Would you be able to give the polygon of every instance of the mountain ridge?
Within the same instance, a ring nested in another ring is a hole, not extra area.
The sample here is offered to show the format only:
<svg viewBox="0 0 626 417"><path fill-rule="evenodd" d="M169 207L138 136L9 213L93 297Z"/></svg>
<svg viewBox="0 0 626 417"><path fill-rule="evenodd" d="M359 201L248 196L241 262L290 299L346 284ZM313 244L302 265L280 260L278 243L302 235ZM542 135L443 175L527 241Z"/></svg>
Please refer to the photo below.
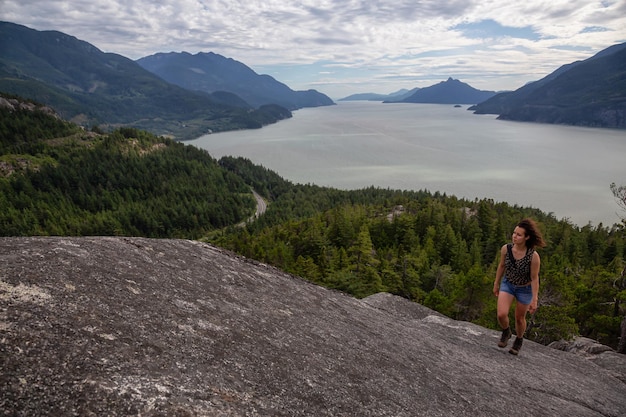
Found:
<svg viewBox="0 0 626 417"><path fill-rule="evenodd" d="M420 89L410 96L398 101L405 103L422 103L445 104L474 104L479 103L495 95L497 92L478 90L465 83L461 82L460 80L449 77L447 80L431 86Z"/></svg>
<svg viewBox="0 0 626 417"><path fill-rule="evenodd" d="M477 114L499 114L498 118L504 120L524 121L585 126L589 127L626 128L626 43L613 45L582 61L578 61L562 66L542 79L525 85L514 91L499 94L483 102L469 108Z"/></svg>
<svg viewBox="0 0 626 417"><path fill-rule="evenodd" d="M18 95L49 105L65 118L85 126L97 125L107 127L131 126L149 130L157 134L172 135L180 139L196 137L209 132L246 128L256 128L291 116L291 112L276 105L264 106L256 110L231 95L221 93L211 94L190 90L168 83L131 60L118 54L103 52L91 44L64 33L56 31L36 31L25 26L0 21L0 91Z"/></svg>
<svg viewBox="0 0 626 417"><path fill-rule="evenodd" d="M583 61L577 61L563 65L539 80L528 83L514 91L484 92L488 94L468 97L455 90L453 82L459 81L451 78L444 82L420 89L414 93L412 97L405 97L401 102L453 104L473 104L468 109L477 114L498 114L498 119L508 120L612 128L626 128L626 43L609 46ZM370 93L352 95L339 100L365 100L380 101L385 95ZM392 97L386 97L383 102L398 102Z"/></svg>
<svg viewBox="0 0 626 417"><path fill-rule="evenodd" d="M253 107L257 107L268 104L277 104L290 110L295 110L305 107L315 107L335 104L330 98L315 90L295 91L267 74L258 74L243 63L212 52L201 52L193 55L187 52L170 52L168 53L159 53L138 59L136 62L145 69L173 84L191 90L209 93L222 90L231 92L242 98Z"/></svg>

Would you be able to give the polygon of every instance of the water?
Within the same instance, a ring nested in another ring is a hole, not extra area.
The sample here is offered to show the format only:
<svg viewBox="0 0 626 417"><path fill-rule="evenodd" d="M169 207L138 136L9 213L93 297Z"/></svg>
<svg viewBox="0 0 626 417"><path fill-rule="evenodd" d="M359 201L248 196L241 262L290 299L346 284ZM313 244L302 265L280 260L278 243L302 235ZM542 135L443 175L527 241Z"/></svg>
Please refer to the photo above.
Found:
<svg viewBox="0 0 626 417"><path fill-rule="evenodd" d="M370 186L398 189L438 191L468 199L485 198L537 208L581 226L588 224L613 225L626 215L617 204L609 188L611 182L626 185L626 130L595 129L543 124L498 121L494 115L476 115L466 109L445 105L411 104L385 104L373 102L342 102L335 106L305 109L294 112L294 117L262 129L231 132L203 136L188 143L207 150L215 159L227 155L245 157L295 183L309 183L343 189L357 189Z"/></svg>

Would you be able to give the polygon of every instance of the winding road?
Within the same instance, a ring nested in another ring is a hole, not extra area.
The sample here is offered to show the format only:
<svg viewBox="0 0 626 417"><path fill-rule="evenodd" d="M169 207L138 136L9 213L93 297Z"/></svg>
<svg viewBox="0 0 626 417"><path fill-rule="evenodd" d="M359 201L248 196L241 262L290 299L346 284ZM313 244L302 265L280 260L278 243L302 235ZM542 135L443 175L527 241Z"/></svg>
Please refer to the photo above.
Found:
<svg viewBox="0 0 626 417"><path fill-rule="evenodd" d="M266 202L261 195L260 195L254 190L252 190L252 191L257 203L257 206L255 214L248 220L249 222L257 218L264 213L267 209L267 204Z"/></svg>
<svg viewBox="0 0 626 417"><path fill-rule="evenodd" d="M267 204L263 197L257 193L253 188L252 191L253 195L257 202L256 209L255 213L245 221L243 221L236 226L238 227L244 227L245 225L254 221L267 210Z"/></svg>

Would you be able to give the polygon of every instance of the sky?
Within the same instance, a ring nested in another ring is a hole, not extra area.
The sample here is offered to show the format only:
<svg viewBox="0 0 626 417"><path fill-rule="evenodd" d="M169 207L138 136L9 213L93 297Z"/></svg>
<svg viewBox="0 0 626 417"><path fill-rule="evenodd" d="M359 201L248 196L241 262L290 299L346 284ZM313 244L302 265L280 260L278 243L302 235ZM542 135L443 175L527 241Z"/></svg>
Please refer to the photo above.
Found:
<svg viewBox="0 0 626 417"><path fill-rule="evenodd" d="M562 65L585 59L614 44L626 42L626 0L526 0L522 1L478 0L206 0L0 0L0 20L19 24L38 30L57 30L90 43L102 51L116 53L134 60L160 52L213 52L241 62L260 74L268 74L295 90L315 89L336 100L352 94L369 92L387 94L403 89L427 87L452 77L481 90L513 90L548 75Z"/></svg>

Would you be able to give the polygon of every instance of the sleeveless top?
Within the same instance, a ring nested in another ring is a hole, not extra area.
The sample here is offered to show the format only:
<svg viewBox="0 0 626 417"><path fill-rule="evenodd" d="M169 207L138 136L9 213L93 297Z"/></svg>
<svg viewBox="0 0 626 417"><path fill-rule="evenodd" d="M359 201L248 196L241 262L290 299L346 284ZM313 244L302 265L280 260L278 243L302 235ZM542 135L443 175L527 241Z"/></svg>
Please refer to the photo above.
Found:
<svg viewBox="0 0 626 417"><path fill-rule="evenodd" d="M534 249L527 249L525 256L518 260L515 259L512 252L512 244L507 244L507 255L505 258L505 276L510 283L514 285L526 285L531 282L530 268L533 255L535 251Z"/></svg>

